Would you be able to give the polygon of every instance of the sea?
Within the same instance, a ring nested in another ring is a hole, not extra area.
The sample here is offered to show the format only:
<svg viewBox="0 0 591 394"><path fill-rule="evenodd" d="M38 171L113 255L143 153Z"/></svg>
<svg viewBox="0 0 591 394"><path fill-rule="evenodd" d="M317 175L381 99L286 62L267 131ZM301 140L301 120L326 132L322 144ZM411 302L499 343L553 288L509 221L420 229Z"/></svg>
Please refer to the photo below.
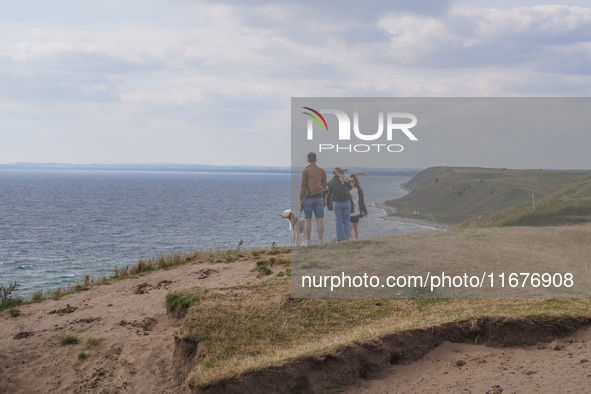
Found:
<svg viewBox="0 0 591 394"><path fill-rule="evenodd" d="M115 269L133 265L139 261L179 252L188 254L198 251L220 251L290 245L291 237L287 221L278 215L290 207L299 215L299 206L292 206L292 195L298 196L299 189L292 192L291 175L287 173L255 173L65 170L4 170L0 171L0 284L7 285L15 282L19 284L17 295L27 299L37 290L49 290L78 283L87 275L93 278L112 275ZM401 186L411 176L371 175L360 178L369 215L360 221L359 230L361 239L434 230L428 226L385 220L386 212L378 206L385 201L403 196L406 192ZM335 239L334 215L325 210L325 240Z"/></svg>

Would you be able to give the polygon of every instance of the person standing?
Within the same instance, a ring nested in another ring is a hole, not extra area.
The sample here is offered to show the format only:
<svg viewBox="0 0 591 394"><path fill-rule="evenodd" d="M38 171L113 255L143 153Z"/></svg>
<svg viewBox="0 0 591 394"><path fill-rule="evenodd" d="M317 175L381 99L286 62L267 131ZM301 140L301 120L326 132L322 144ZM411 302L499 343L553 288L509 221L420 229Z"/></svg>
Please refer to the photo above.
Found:
<svg viewBox="0 0 591 394"><path fill-rule="evenodd" d="M332 203L335 219L337 242L343 241L351 239L350 222L351 207L350 194L351 187L345 174L348 170L337 167L333 169L333 177L328 183L329 193Z"/></svg>
<svg viewBox="0 0 591 394"><path fill-rule="evenodd" d="M304 233L304 241L301 245L306 246L310 244L312 214L316 217L319 244L323 244L324 224L323 220L324 216L324 207L326 206L327 180L327 176L325 170L317 166L317 158L316 153L310 152L307 157L309 165L302 171L300 194L300 204L304 211L305 216Z"/></svg>
<svg viewBox="0 0 591 394"><path fill-rule="evenodd" d="M359 182L358 175L366 175L362 173L357 174L351 174L349 181L352 188L349 192L351 196L351 214L350 227L352 235L354 240L358 240L358 227L359 219L364 217L368 215L367 209L365 205L364 198L364 193Z"/></svg>

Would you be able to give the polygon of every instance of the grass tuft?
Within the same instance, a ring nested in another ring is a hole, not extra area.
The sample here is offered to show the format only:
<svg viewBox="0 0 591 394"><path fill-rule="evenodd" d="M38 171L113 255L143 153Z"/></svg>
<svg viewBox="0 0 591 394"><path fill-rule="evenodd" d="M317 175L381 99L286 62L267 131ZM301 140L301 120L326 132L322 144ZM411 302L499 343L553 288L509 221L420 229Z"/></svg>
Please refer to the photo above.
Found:
<svg viewBox="0 0 591 394"><path fill-rule="evenodd" d="M273 272L272 271L269 267L269 262L264 260L260 260L256 262L256 265L259 271L264 275L269 275Z"/></svg>
<svg viewBox="0 0 591 394"><path fill-rule="evenodd" d="M168 293L165 299L166 308L169 313L177 313L186 310L191 306L198 303L205 298L212 296L210 290L199 287L195 287L190 289L186 289L174 292Z"/></svg>
<svg viewBox="0 0 591 394"><path fill-rule="evenodd" d="M31 300L33 303L42 301L44 299L43 290L38 290L33 293Z"/></svg>
<svg viewBox="0 0 591 394"><path fill-rule="evenodd" d="M73 336L67 336L61 339L61 344L65 346L66 345L71 345L78 344L79 342L77 337Z"/></svg>
<svg viewBox="0 0 591 394"><path fill-rule="evenodd" d="M16 318L14 317L18 317L21 313L21 311L17 308L12 307L9 311L10 316Z"/></svg>

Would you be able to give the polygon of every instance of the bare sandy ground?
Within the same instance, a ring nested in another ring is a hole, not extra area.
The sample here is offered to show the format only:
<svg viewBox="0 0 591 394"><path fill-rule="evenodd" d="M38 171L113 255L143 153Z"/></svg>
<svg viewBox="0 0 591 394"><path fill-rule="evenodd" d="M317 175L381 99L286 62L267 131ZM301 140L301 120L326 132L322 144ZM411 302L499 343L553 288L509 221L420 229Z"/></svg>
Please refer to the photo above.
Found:
<svg viewBox="0 0 591 394"><path fill-rule="evenodd" d="M495 385L500 385L505 393L587 393L591 391L591 330L586 328L578 331L573 335L548 344L507 348L492 348L481 345L445 343L430 352L420 360L408 365L395 365L371 380L360 381L358 385L350 389L347 393L484 393Z"/></svg>
<svg viewBox="0 0 591 394"><path fill-rule="evenodd" d="M165 295L170 291L197 286L208 287L224 287L258 280L254 262L239 262L228 264L195 264L152 273L138 278L122 280L55 300L19 307L21 315L13 319L6 310L0 313L0 393L188 393L189 389L180 380L175 380L173 367L174 333L181 321L167 316L164 304ZM529 393L538 392L573 393L589 392L591 380L591 330L584 329L569 337L560 339L552 346L541 344L537 346L499 349L476 345L445 343L428 354L421 360L408 365L395 365L369 380L360 380L357 385L341 388L338 392L359 393L398 393L449 392L484 393L495 384L500 384L508 392ZM81 342L75 345L61 345L61 338L74 334ZM97 346L86 346L87 338L97 338ZM77 358L82 351L88 356L84 359Z"/></svg>
<svg viewBox="0 0 591 394"><path fill-rule="evenodd" d="M174 333L181 321L167 316L164 302L167 292L196 286L209 287L224 287L257 280L254 262L229 264L194 264L148 274L142 277L117 281L110 285L96 286L87 291L66 296L59 300L51 300L19 307L21 315L13 319L7 311L0 312L0 393L186 393L189 389L173 379L172 358L174 347ZM63 346L60 339L69 335L77 336L80 344ZM99 340L98 345L87 347L86 340L91 337ZM78 353L85 351L87 359L78 360Z"/></svg>

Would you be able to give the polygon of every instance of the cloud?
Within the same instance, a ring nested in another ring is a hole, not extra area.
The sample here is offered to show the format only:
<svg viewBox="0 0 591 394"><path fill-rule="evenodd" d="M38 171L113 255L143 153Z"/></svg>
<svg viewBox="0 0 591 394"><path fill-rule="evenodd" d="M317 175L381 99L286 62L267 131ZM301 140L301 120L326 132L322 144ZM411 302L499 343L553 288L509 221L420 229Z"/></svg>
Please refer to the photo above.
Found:
<svg viewBox="0 0 591 394"><path fill-rule="evenodd" d="M519 7L507 9L456 7L451 8L448 13L440 17L414 15L394 16L381 19L377 24L391 36L388 44L375 44L374 52L384 53L398 64L428 66L436 63L438 67L450 67L459 68L530 63L537 70L545 70L545 63L551 64L556 55L564 56L570 61L583 60L588 61L588 52L579 45L591 42L591 8L560 6L562 5L542 5L533 7Z"/></svg>
<svg viewBox="0 0 591 394"><path fill-rule="evenodd" d="M219 163L225 159L211 147L222 146L237 162L266 157L264 149L272 149L269 140L282 145L281 151L288 149L289 119L288 112L290 97L355 96L504 96L551 95L588 96L591 92L591 8L554 5L497 8L472 6L473 2L427 1L393 1L357 2L327 1L271 2L262 0L178 2L108 2L106 8L95 2L90 9L79 5L73 14L68 14L68 4L59 1L45 7L31 22L23 18L20 25L0 15L0 79L0 116L10 116L10 126L24 139L33 134L41 146L56 132L74 142L61 150L54 142L55 155L73 155L80 141L76 129L100 134L102 130L117 130L120 147L111 147L98 137L96 146L109 151L109 160L125 161L125 152L131 150L151 161L189 161L198 155L200 162ZM195 150L180 157L168 152L183 141ZM92 146L79 146L76 162L91 154ZM117 13L113 19L99 19L91 13ZM239 154L252 144L255 155ZM3 153L12 154L19 151L7 145ZM282 155L277 155L270 164L281 163Z"/></svg>
<svg viewBox="0 0 591 394"><path fill-rule="evenodd" d="M148 103L166 105L184 105L222 97L275 97L301 95L336 95L397 93L414 91L449 94L455 91L452 85L457 76L490 74L492 80L500 76L493 67L515 67L542 74L589 74L589 49L591 38L591 8L559 6L520 7L507 9L458 7L442 8L440 13L423 13L422 6L413 9L410 2L378 2L366 13L357 4L348 9L332 2L315 13L305 3L270 4L259 0L245 3L211 4L199 7L201 23L192 28L161 27L153 28L125 27L113 32L33 29L26 40L0 45L0 76L19 82L7 85L16 96L61 97L72 99L109 100L118 97L125 103ZM25 71L15 79L13 69L18 68ZM421 87L425 80L431 80L430 88ZM446 76L446 69L455 70L455 75ZM360 30L366 33L351 40ZM264 20L262 27L253 20ZM406 74L402 82L397 76Z"/></svg>

